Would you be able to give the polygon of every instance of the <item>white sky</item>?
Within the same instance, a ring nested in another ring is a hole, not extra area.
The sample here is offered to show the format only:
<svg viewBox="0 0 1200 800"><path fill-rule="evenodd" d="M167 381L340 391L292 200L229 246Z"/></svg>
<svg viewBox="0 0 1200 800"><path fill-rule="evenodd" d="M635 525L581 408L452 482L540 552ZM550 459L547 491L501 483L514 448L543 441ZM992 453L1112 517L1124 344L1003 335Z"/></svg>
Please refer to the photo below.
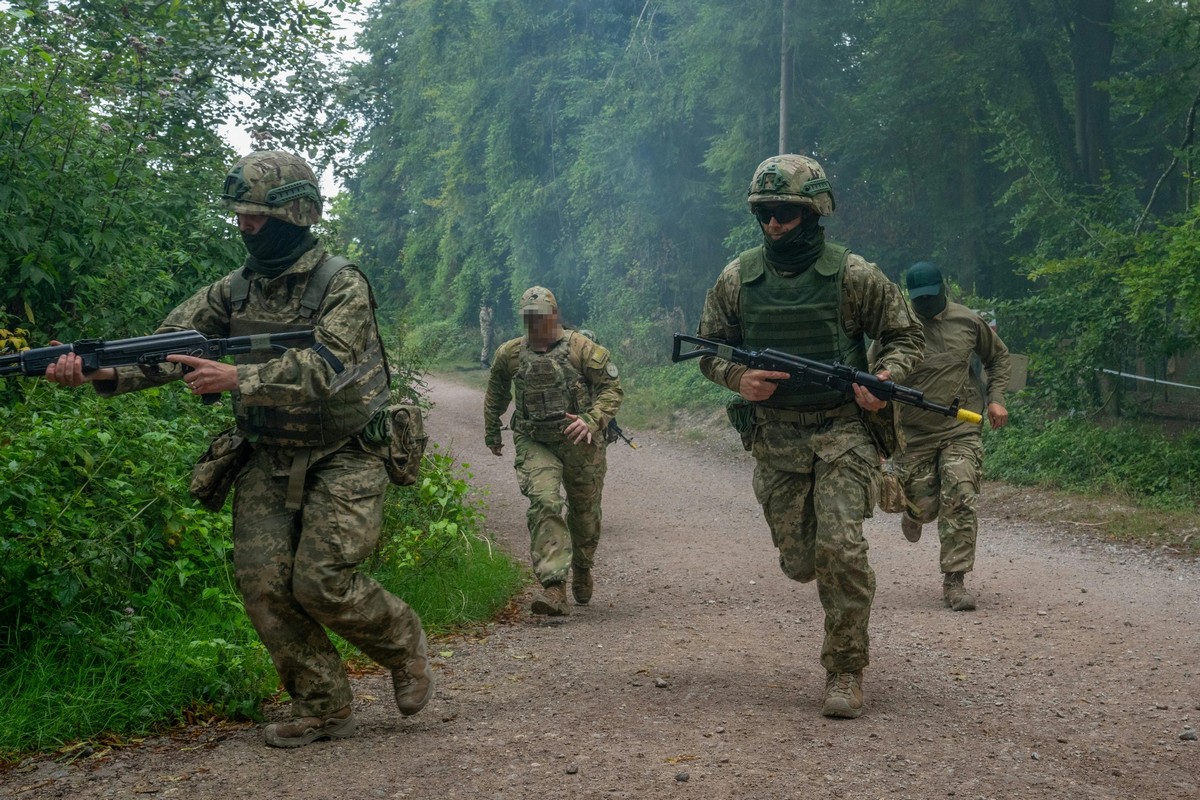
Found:
<svg viewBox="0 0 1200 800"><path fill-rule="evenodd" d="M336 32L352 45L358 34L361 22L373 0L363 0L361 8L340 12L335 8L330 8L329 12L336 22ZM240 155L245 155L255 149L248 130L225 122L217 128L224 140ZM333 174L332 168L327 167L320 176L321 192L326 199L331 198L341 191L342 187ZM339 59L343 61L360 61L366 59L366 54L355 48L351 48L339 54Z"/></svg>

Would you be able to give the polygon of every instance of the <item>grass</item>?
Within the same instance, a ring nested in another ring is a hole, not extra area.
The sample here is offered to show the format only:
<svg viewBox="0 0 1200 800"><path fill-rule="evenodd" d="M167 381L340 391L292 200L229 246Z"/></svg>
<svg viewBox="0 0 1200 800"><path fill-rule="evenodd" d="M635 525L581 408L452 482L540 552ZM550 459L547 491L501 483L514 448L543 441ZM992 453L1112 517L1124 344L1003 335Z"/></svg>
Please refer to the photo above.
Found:
<svg viewBox="0 0 1200 800"><path fill-rule="evenodd" d="M72 742L103 737L125 740L163 730L185 718L207 717L258 718L261 703L278 692L278 679L269 658L244 613L198 613L182 618L168 609L163 613L124 615L119 620L81 619L70 627L71 634L42 638L31 647L0 661L0 685L5 686L6 701L0 705L0 765L26 752L56 750ZM410 571L390 571L384 566L375 576L414 608L429 634L451 633L495 618L525 582L525 569L481 538L470 536L453 552ZM358 665L370 662L350 645L338 639L339 650Z"/></svg>
<svg viewBox="0 0 1200 800"><path fill-rule="evenodd" d="M492 619L504 609L514 594L522 588L526 579L525 568L483 539L471 536L453 558L427 562L416 569L392 576L378 576L385 586L402 598L418 612L427 631L432 634L450 633Z"/></svg>
<svg viewBox="0 0 1200 800"><path fill-rule="evenodd" d="M123 620L80 619L67 635L42 637L30 648L6 657L0 675L8 697L0 707L0 762L24 751L52 751L71 741L94 738L105 732L119 732L121 739L145 734L176 722L187 711L238 717L255 716L259 701L275 690L277 679L269 658L245 616L202 614L180 617L169 612L123 615Z"/></svg>

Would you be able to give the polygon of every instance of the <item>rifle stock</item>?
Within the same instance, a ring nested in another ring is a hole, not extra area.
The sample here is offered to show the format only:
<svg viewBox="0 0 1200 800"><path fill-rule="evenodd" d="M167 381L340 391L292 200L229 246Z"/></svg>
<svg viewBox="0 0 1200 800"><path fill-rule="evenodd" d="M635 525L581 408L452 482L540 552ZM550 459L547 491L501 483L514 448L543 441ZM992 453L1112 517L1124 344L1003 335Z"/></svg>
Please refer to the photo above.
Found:
<svg viewBox="0 0 1200 800"><path fill-rule="evenodd" d="M792 376L785 382L825 385L844 392L851 392L852 384L859 384L881 400L898 402L938 413L967 423L982 424L982 415L960 407L957 396L949 406L926 400L922 391L878 378L874 375L837 362L830 364L768 348L760 351L744 350L719 341L675 333L673 342L672 361L676 363L710 355L755 369L785 372ZM693 345L695 349L685 352L681 348L684 343Z"/></svg>

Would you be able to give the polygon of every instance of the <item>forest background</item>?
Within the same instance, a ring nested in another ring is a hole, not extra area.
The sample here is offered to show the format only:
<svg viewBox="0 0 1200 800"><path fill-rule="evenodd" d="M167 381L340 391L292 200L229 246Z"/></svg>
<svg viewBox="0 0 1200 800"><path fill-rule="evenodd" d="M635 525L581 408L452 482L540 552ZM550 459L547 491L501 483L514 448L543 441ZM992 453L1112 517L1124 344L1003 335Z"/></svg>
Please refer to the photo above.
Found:
<svg viewBox="0 0 1200 800"><path fill-rule="evenodd" d="M372 277L389 343L416 391L425 365L478 362L480 304L494 306L499 332L517 334L514 299L532 283L553 288L569 321L590 328L614 352L638 422L669 425L674 411L719 408L725 397L689 367L669 365L670 333L693 330L706 291L723 265L760 239L744 200L754 166L781 149L813 155L827 170L839 205L826 230L897 280L914 260L937 260L966 304L991 313L1009 346L1030 356L1029 388L1013 398L1013 426L987 438L989 476L1119 494L1176 515L1194 515L1200 484L1196 347L1200 329L1200 211L1194 174L1200 83L1200 9L1167 0L886 0L687 3L676 0L423 0L363 4L339 0L216 0L202 5L154 0L0 2L0 347L10 350L85 337L119 338L150 332L172 306L241 262L241 242L215 198L234 153L217 133L222 124L243 128L258 147L292 150L336 174L344 190L328 201L320 233ZM107 403L26 380L0 384L0 677L20 700L0 705L0 751L14 751L210 713L253 714L274 686L269 664L243 617L227 572L228 514L207 514L186 497L189 466L225 418L166 388ZM413 580L466 580L452 571L484 565L475 616L491 615L521 578L479 538L466 468L435 450L419 490L396 494L376 567L414 596ZM1145 534L1195 554L1197 539L1157 528ZM339 39L338 14L364 14L355 43ZM76 714L82 686L95 702ZM1134 373L1160 383L1115 378Z"/></svg>

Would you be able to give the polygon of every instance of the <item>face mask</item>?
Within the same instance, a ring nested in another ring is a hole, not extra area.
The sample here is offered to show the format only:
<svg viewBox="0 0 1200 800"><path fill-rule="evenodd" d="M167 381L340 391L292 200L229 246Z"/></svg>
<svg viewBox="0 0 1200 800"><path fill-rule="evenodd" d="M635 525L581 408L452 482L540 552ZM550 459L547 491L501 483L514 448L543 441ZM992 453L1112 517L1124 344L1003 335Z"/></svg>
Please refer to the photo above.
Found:
<svg viewBox="0 0 1200 800"><path fill-rule="evenodd" d="M254 257L263 261L268 261L288 255L303 239L308 232L307 228L296 226L270 216L257 234L242 233L242 238L248 252Z"/></svg>
<svg viewBox="0 0 1200 800"><path fill-rule="evenodd" d="M931 319L946 309L947 303L947 298L945 289L943 285L938 294L923 296L911 299L911 303L915 312L921 317L927 319Z"/></svg>

